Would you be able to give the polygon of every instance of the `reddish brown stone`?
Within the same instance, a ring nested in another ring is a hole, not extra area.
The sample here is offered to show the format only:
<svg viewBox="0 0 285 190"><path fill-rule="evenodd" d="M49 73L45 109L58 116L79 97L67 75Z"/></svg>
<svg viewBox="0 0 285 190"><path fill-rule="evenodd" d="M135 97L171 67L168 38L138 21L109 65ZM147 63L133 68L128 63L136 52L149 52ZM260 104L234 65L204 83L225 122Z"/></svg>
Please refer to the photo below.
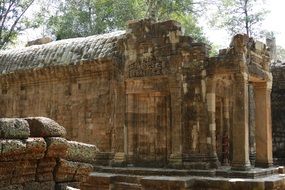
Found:
<svg viewBox="0 0 285 190"><path fill-rule="evenodd" d="M57 166L55 170L55 181L58 182L76 181L80 181L84 179L83 178L88 176L90 172L94 169L93 168L91 164L87 164L76 162L69 161L61 159Z"/></svg>
<svg viewBox="0 0 285 190"><path fill-rule="evenodd" d="M20 184L29 182L34 181L35 181L36 172L37 164L37 160L27 160L25 161L21 161L14 163L13 176L11 180L11 184Z"/></svg>
<svg viewBox="0 0 285 190"><path fill-rule="evenodd" d="M53 174L54 169L56 165L56 158L44 158L38 161L38 162L36 174L36 180L40 182L45 181L52 181L54 179Z"/></svg>
<svg viewBox="0 0 285 190"><path fill-rule="evenodd" d="M63 158L65 158L67 154L68 143L66 139L59 137L49 137L45 139L47 144L47 148L46 155L44 156L48 157Z"/></svg>

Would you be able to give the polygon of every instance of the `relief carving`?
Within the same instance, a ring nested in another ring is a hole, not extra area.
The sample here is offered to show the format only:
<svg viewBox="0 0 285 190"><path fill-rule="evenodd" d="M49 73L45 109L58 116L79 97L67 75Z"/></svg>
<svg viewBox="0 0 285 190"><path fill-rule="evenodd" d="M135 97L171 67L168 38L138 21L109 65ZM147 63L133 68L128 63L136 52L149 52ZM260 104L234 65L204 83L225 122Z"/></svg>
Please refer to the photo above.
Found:
<svg viewBox="0 0 285 190"><path fill-rule="evenodd" d="M149 59L141 60L139 61L128 65L128 72L129 78L141 77L154 76L161 75L163 74L162 69L163 69L163 65L162 62L158 61L154 58Z"/></svg>

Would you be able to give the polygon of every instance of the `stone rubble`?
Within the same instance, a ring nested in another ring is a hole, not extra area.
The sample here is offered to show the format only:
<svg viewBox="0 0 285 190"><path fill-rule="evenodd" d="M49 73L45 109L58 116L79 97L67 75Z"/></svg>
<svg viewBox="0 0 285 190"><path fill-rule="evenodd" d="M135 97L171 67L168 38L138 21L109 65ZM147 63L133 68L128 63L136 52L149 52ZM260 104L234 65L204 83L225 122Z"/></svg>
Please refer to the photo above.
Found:
<svg viewBox="0 0 285 190"><path fill-rule="evenodd" d="M0 189L3 190L58 190L78 188L81 181L93 170L94 158L97 152L99 152L96 146L73 141L69 141L64 138L66 132L64 128L54 121L48 118L39 117L21 119L15 118L4 118L0 119L0 177Z"/></svg>

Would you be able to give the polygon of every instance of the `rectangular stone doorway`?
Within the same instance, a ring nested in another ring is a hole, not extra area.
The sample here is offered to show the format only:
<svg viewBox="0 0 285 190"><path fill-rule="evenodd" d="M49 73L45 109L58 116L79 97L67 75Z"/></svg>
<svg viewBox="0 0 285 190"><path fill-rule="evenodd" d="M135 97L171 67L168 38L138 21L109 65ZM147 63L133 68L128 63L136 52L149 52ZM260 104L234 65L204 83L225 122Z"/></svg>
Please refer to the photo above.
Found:
<svg viewBox="0 0 285 190"><path fill-rule="evenodd" d="M133 143L133 157L135 166L154 167L164 167L167 163L167 142L168 136L169 116L169 97L167 96L154 94L152 93L148 93L146 94L131 94L133 101L128 102L128 107L132 109L132 113L129 113L130 118L129 129L131 128L133 131L132 139Z"/></svg>

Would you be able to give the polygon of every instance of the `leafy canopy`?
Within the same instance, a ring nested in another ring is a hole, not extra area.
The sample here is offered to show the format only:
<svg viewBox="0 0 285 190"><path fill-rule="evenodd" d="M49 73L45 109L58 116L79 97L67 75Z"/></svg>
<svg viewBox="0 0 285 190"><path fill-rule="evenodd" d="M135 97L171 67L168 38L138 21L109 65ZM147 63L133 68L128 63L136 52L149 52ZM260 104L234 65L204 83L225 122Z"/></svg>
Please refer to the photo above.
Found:
<svg viewBox="0 0 285 190"><path fill-rule="evenodd" d="M218 10L214 15L211 21L213 26L220 28L226 28L229 32L229 33L233 35L239 33L245 33L249 36L255 37L259 37L260 33L260 25L265 18L266 14L268 13L263 7L263 0L218 0L216 3Z"/></svg>
<svg viewBox="0 0 285 190"><path fill-rule="evenodd" d="M86 36L113 31L113 30L124 29L128 20L139 19L146 17L152 17L153 19L160 20L174 19L182 23L186 28L186 33L192 35L199 41L205 41L205 38L201 28L197 26L196 12L198 12L194 3L193 0L119 0L66 0L60 4L59 8L55 16L51 16L48 21L48 25L55 33L57 39Z"/></svg>
<svg viewBox="0 0 285 190"><path fill-rule="evenodd" d="M24 29L25 27L24 23L21 23L21 20L28 9L34 2L34 0L0 0L0 49L5 48L6 48L7 44L13 42L16 38L20 31Z"/></svg>

